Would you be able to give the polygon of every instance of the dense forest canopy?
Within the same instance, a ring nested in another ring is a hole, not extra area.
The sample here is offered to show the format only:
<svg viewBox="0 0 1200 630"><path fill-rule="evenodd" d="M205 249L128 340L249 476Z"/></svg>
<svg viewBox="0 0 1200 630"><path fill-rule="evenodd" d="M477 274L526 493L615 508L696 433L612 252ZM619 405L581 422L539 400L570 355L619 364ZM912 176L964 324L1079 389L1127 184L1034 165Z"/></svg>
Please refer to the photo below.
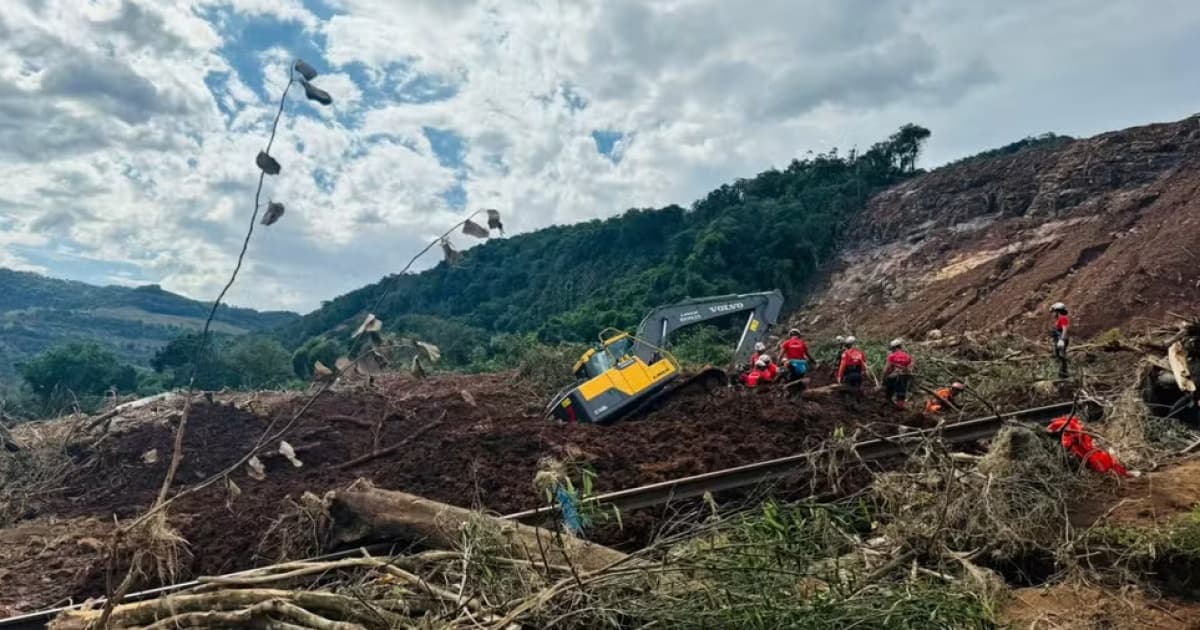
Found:
<svg viewBox="0 0 1200 630"><path fill-rule="evenodd" d="M835 150L794 160L783 170L774 169L718 187L687 209L674 205L658 209L632 209L617 217L566 226L556 226L474 247L455 266L444 263L419 274L390 277L337 298L280 330L278 339L302 351L296 362L303 365L316 337L342 343L365 311L372 307L389 283L395 283L376 312L388 329L403 331L439 344L450 363L478 362L490 336L498 333L533 334L542 342L589 341L604 327L632 328L649 308L688 297L779 288L795 302L818 267L836 251L843 225L874 193L912 175L924 141L931 132L911 123L864 152Z"/></svg>

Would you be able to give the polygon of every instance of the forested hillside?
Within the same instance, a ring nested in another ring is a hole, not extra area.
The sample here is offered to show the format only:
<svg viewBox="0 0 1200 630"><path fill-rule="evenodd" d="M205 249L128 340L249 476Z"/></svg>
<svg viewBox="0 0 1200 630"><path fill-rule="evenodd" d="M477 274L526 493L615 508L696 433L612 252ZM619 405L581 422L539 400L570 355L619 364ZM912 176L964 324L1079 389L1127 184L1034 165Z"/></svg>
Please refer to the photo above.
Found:
<svg viewBox="0 0 1200 630"><path fill-rule="evenodd" d="M76 341L95 341L109 349L122 361L147 368L156 350L188 330L199 329L208 313L210 305L166 291L155 285L132 288L113 286L100 287L77 282L49 278L31 273L0 269L0 381L12 379L16 373L14 366L53 347ZM214 331L236 333L277 328L297 318L296 314L285 312L260 312L250 309L223 307L218 311Z"/></svg>
<svg viewBox="0 0 1200 630"><path fill-rule="evenodd" d="M717 188L687 209L674 205L658 209L632 209L617 217L567 226L557 226L474 247L455 266L443 263L423 273L385 280L341 296L281 330L280 337L285 343L314 345L318 336L341 341L351 332L348 324L373 305L388 283L396 283L376 313L389 329L415 334L439 344L450 361L474 361L473 352L493 333L535 333L543 342L592 340L603 326L634 327L648 308L687 297L778 288L795 299L818 266L835 252L845 220L863 207L870 195L912 175L922 144L931 132L916 125L909 125L863 152L829 152L795 160L783 170L774 169Z"/></svg>

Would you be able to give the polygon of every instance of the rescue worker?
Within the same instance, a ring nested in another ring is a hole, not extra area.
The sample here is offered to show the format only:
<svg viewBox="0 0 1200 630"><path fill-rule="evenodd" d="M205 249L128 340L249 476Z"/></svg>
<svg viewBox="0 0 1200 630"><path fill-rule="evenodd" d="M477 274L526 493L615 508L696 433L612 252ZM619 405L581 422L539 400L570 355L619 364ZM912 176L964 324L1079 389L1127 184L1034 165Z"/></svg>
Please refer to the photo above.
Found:
<svg viewBox="0 0 1200 630"><path fill-rule="evenodd" d="M902 409L906 408L908 390L911 385L914 362L912 356L903 349L903 339L895 338L889 344L889 353L886 358L883 374L883 382L887 398L898 408Z"/></svg>
<svg viewBox="0 0 1200 630"><path fill-rule="evenodd" d="M759 359L766 350L766 344L760 341L755 343L754 348L749 361L750 369L753 370Z"/></svg>
<svg viewBox="0 0 1200 630"><path fill-rule="evenodd" d="M1068 332L1070 324L1067 307L1061 302L1056 302L1051 307L1051 312L1054 319L1054 327L1052 331L1053 349L1054 355L1059 364L1059 378L1064 379L1069 378L1069 371L1067 351L1069 340Z"/></svg>
<svg viewBox="0 0 1200 630"><path fill-rule="evenodd" d="M857 339L853 336L846 336L842 343L843 348L836 376L837 383L857 391L861 390L867 366L867 359L865 353L855 346Z"/></svg>
<svg viewBox="0 0 1200 630"><path fill-rule="evenodd" d="M778 373L778 369L769 356L764 354L759 356L754 367L744 378L745 385L749 388L753 388L763 383L774 381Z"/></svg>
<svg viewBox="0 0 1200 630"><path fill-rule="evenodd" d="M1047 428L1048 433L1061 433L1061 443L1065 449L1084 461L1087 466L1096 472L1105 473L1111 472L1119 477L1127 477L1131 474L1106 450L1095 447L1092 437L1087 432L1077 416L1063 416L1054 419ZM1134 476L1140 474L1135 472Z"/></svg>
<svg viewBox="0 0 1200 630"><path fill-rule="evenodd" d="M926 414L937 414L941 412L946 405L953 406L957 397L961 392L965 391L966 387L963 383L956 381L949 386L937 389L934 393L934 397L928 400L925 407Z"/></svg>
<svg viewBox="0 0 1200 630"><path fill-rule="evenodd" d="M845 336L837 335L835 338L836 344L835 348L837 353L831 364L833 365L839 365L844 351L844 346Z"/></svg>
<svg viewBox="0 0 1200 630"><path fill-rule="evenodd" d="M807 344L802 338L798 329L793 328L789 330L787 339L780 344L779 353L785 361L785 368L792 379L803 378L807 373L810 364L816 364L815 360L810 356Z"/></svg>

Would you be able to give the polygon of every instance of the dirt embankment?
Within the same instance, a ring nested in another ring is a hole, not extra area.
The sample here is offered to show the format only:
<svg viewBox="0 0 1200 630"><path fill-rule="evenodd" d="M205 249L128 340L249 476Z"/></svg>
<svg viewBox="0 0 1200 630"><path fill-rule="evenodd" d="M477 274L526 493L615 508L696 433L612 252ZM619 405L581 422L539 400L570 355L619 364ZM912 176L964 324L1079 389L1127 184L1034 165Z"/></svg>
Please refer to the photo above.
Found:
<svg viewBox="0 0 1200 630"><path fill-rule="evenodd" d="M849 330L861 335L922 337L931 329L949 333L1006 331L1041 337L1049 327L1048 305L1059 300L1071 306L1077 332L1086 337L1114 327L1138 331L1173 314L1200 312L1200 130L1200 116L1176 122L1138 127L1047 147L1035 147L1010 155L970 160L917 177L876 196L851 232L854 238L799 317L807 325L822 332Z"/></svg>
<svg viewBox="0 0 1200 630"><path fill-rule="evenodd" d="M332 392L322 396L286 437L303 466L295 468L284 456L264 456L265 480L254 480L244 469L232 476L243 494L231 500L223 483L181 500L171 509L171 523L188 540L191 557L184 574L215 574L276 560L261 545L271 525L308 490L319 495L366 477L381 487L406 491L454 504L510 513L542 504L532 484L541 457L573 458L595 470L597 491L610 491L802 452L822 442L839 426L866 436L890 434L928 421L923 416L899 414L878 396L848 403L836 395L803 401L785 397L780 390L721 391L712 396L680 397L641 418L608 426L564 425L541 419L542 397L523 388L510 374L471 376L446 374L419 381L390 376L378 388ZM174 413L126 425L87 455L61 495L26 516L29 523L80 522L73 538L96 537L87 524L136 517L153 502L170 458ZM295 397L271 404L197 403L190 419L177 486L189 485L220 471L236 461L253 445L273 417L289 418L303 401ZM103 568L97 551L90 562L78 557L62 570L61 580L76 587L55 590L52 598L101 592ZM5 538L9 553L0 553L0 575L19 581L18 571L5 571L42 544L39 525ZM421 434L394 453L348 468L344 463L415 435ZM54 603L29 594L18 603L0 596L0 606L32 607ZM59 545L72 538L65 533L54 537ZM145 458L154 449L158 458Z"/></svg>

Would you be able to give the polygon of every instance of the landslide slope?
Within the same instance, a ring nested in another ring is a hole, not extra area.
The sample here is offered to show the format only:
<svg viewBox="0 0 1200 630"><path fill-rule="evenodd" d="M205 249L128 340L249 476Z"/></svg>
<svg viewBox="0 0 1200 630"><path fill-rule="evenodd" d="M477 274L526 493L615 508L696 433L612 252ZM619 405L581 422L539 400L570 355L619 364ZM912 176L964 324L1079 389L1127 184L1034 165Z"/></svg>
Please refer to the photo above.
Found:
<svg viewBox="0 0 1200 630"><path fill-rule="evenodd" d="M797 319L819 332L850 331L860 335L920 337L933 328L949 333L1009 331L1034 336L1045 333L1048 305L1060 299L1072 307L1077 332L1088 337L1113 327L1138 331L1174 314L1200 312L1200 115L1179 121L1138 127L1077 140L1061 139L1005 155L970 158L905 181L875 196L849 230L850 238Z"/></svg>

